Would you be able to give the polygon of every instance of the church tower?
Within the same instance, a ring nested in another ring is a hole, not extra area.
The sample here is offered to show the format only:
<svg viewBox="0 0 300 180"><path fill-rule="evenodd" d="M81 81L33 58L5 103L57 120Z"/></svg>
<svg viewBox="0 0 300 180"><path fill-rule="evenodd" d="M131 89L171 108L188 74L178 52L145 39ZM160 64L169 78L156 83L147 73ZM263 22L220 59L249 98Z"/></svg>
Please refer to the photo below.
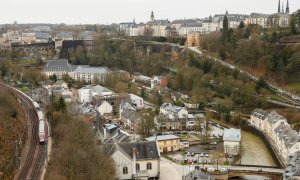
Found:
<svg viewBox="0 0 300 180"><path fill-rule="evenodd" d="M288 14L290 13L289 6L289 0L287 0L286 11L285 13Z"/></svg>
<svg viewBox="0 0 300 180"><path fill-rule="evenodd" d="M278 7L278 13L282 12L281 11L280 4L280 0L279 0Z"/></svg>
<svg viewBox="0 0 300 180"><path fill-rule="evenodd" d="M154 21L155 20L154 13L152 10L151 15L150 21Z"/></svg>

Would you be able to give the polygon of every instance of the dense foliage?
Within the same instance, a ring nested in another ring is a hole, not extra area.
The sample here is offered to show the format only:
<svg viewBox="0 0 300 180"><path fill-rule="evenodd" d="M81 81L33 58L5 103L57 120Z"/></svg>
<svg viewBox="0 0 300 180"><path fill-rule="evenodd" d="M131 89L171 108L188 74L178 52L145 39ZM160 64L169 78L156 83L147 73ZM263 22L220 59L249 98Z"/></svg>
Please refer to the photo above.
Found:
<svg viewBox="0 0 300 180"><path fill-rule="evenodd" d="M14 175L14 172L16 168L15 157L15 141L21 140L23 144L25 140L26 134L26 129L24 117L25 117L23 110L21 106L15 98L13 94L1 85L0 88L0 173L0 179L13 179Z"/></svg>
<svg viewBox="0 0 300 180"><path fill-rule="evenodd" d="M298 16L291 16L290 22L290 27L285 29L281 28L263 29L257 25L253 25L245 26L241 24L238 29L230 29L227 31L217 32L209 35L203 38L201 46L203 49L207 50L211 53L219 54L222 59L227 61L231 61L240 66L245 67L250 69L259 75L276 81L281 84L299 82L300 78L299 70L300 68L300 53L299 55L300 48L299 41L300 37L296 34L300 31L296 27ZM290 42L298 42L298 43L290 45Z"/></svg>
<svg viewBox="0 0 300 180"><path fill-rule="evenodd" d="M115 179L115 170L113 160L104 152L102 148L96 145L93 132L89 125L83 121L81 117L70 113L72 108L68 108L62 98L56 98L52 97L51 104L48 108L49 110L47 115L50 119L52 129L53 129L52 133L55 144L53 151L54 152L47 171L46 179L80 179L103 180L110 180Z"/></svg>

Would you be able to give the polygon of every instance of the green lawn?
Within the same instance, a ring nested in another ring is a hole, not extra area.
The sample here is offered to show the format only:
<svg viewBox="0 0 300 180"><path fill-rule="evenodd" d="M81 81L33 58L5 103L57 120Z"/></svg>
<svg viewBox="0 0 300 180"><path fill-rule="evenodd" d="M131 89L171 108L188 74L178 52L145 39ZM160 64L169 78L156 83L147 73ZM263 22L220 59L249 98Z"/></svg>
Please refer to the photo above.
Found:
<svg viewBox="0 0 300 180"><path fill-rule="evenodd" d="M288 101L288 100L277 95L272 93L273 94L269 94L268 97L270 97L270 99L277 101L283 102L286 103L291 103L291 101Z"/></svg>
<svg viewBox="0 0 300 180"><path fill-rule="evenodd" d="M178 136L183 140L187 140L191 138L192 137L188 134L183 134L179 135L176 136Z"/></svg>
<svg viewBox="0 0 300 180"><path fill-rule="evenodd" d="M290 84L285 86L287 90L298 95L300 95L300 83L292 83L294 84Z"/></svg>
<svg viewBox="0 0 300 180"><path fill-rule="evenodd" d="M17 61L21 64L32 64L37 63L37 60L29 59L25 59Z"/></svg>

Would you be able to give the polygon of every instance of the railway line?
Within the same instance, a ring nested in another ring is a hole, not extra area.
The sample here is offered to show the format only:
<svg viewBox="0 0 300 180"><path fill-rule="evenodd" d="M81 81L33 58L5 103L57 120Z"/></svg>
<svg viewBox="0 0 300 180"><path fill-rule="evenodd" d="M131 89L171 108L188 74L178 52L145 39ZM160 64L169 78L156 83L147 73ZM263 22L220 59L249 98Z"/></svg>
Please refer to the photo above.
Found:
<svg viewBox="0 0 300 180"><path fill-rule="evenodd" d="M38 137L39 133L39 120L36 109L31 98L22 92L12 87L6 85L0 82L0 86L3 86L14 92L19 102L21 103L25 110L28 117L27 128L27 141L25 149L25 155L24 162L20 162L20 169L17 171L14 179L17 180L29 180L27 179L34 180L39 179L40 172L45 161L46 155L46 147L45 145L41 145L40 146Z"/></svg>

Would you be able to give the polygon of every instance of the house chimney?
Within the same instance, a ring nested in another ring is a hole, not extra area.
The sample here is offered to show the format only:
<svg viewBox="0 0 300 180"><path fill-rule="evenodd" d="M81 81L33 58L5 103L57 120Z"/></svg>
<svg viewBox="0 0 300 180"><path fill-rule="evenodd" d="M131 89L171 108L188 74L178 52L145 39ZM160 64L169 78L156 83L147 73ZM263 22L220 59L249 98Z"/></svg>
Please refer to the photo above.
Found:
<svg viewBox="0 0 300 180"><path fill-rule="evenodd" d="M134 176L136 173L136 149L134 148L132 148L132 154L133 160L132 173Z"/></svg>

